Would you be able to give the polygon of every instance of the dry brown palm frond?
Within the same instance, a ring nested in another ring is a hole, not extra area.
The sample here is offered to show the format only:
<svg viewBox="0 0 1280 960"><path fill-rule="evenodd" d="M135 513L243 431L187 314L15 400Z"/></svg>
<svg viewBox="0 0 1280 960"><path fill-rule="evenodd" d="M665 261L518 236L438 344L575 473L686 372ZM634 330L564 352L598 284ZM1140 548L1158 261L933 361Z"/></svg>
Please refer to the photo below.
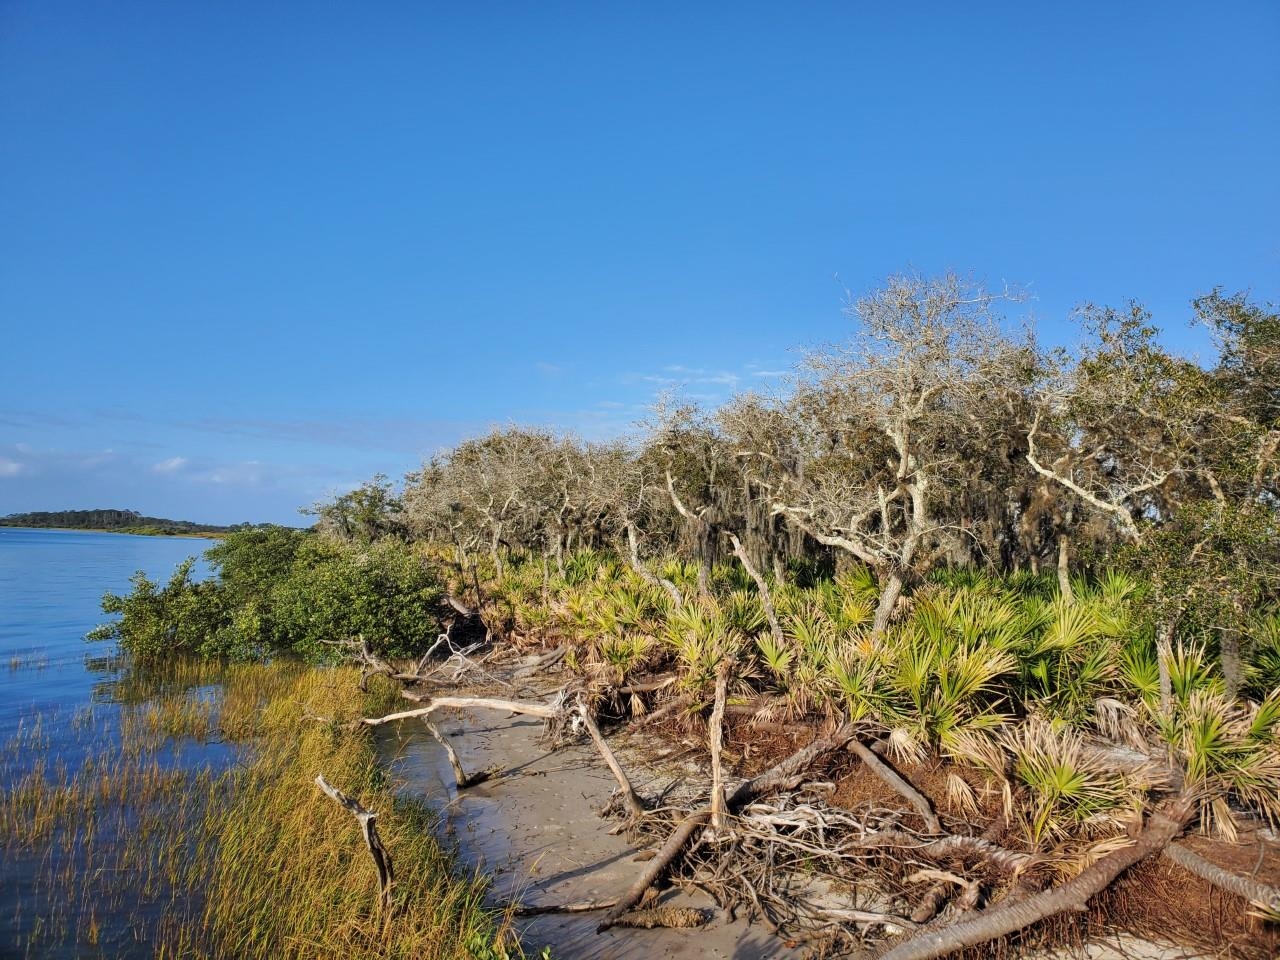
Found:
<svg viewBox="0 0 1280 960"><path fill-rule="evenodd" d="M1126 744L1141 752L1148 752L1150 748L1142 734L1137 709L1119 700L1109 697L1100 697L1095 702L1095 722L1100 733L1106 738L1115 742Z"/></svg>
<svg viewBox="0 0 1280 960"><path fill-rule="evenodd" d="M897 762L904 763L919 763L928 758L928 746L910 728L899 726L891 729L886 740L886 753Z"/></svg>
<svg viewBox="0 0 1280 960"><path fill-rule="evenodd" d="M955 772L947 773L945 797L948 807L959 815L969 818L975 817L980 813L980 808L976 794L972 787L965 779Z"/></svg>

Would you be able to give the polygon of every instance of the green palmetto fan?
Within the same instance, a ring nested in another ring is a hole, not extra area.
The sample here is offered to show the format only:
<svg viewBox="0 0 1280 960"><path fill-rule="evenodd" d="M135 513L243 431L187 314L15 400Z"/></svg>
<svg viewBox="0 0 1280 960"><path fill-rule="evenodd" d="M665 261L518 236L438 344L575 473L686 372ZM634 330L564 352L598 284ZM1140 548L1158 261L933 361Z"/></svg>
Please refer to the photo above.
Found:
<svg viewBox="0 0 1280 960"><path fill-rule="evenodd" d="M1029 629L1018 652L1022 676L1022 698L1048 708L1057 715L1080 721L1089 716L1097 699L1113 690L1118 672L1119 640L1116 635L1114 618L1103 602L1086 597L1072 604L1061 599L1043 606L1039 613L1040 629ZM1023 619L1031 627L1031 617Z"/></svg>
<svg viewBox="0 0 1280 960"><path fill-rule="evenodd" d="M842 572L836 576L834 582L840 593L846 598L852 598L873 603L877 600L880 592L874 571L866 565L858 564Z"/></svg>
<svg viewBox="0 0 1280 960"><path fill-rule="evenodd" d="M764 629L768 623L762 602L759 596L746 590L734 590L721 601L720 609L729 627L745 637L752 637Z"/></svg>
<svg viewBox="0 0 1280 960"><path fill-rule="evenodd" d="M771 633L766 632L754 637L760 661L781 689L785 691L789 685L792 667L796 658L796 647L784 639L780 644Z"/></svg>
<svg viewBox="0 0 1280 960"><path fill-rule="evenodd" d="M757 588L751 576L740 563L734 562L732 563L714 565L712 573L712 581L718 589L726 591L736 591L740 590L753 591Z"/></svg>
<svg viewBox="0 0 1280 960"><path fill-rule="evenodd" d="M1004 785L1010 820L1018 825L1028 842L1039 848L1069 840L1115 832L1126 816L1139 807L1154 777L1121 774L1103 755L1088 749L1082 734L1063 723L1038 716L1002 727L992 734L966 732L955 741L955 757L986 770Z"/></svg>
<svg viewBox="0 0 1280 960"><path fill-rule="evenodd" d="M719 664L727 658L736 657L744 646L744 637L730 623L715 600L710 598L695 600L673 608L667 615L661 638L674 655L678 666L679 687L700 697L706 694L714 685Z"/></svg>
<svg viewBox="0 0 1280 960"><path fill-rule="evenodd" d="M1177 701L1170 717L1156 716L1161 736L1184 771L1186 787L1199 797L1202 827L1229 839L1235 839L1236 825L1230 804L1232 800L1274 824L1280 822L1280 691L1275 691L1258 705L1230 700L1219 690L1203 688L1192 691L1186 699Z"/></svg>
<svg viewBox="0 0 1280 960"><path fill-rule="evenodd" d="M601 638L594 647L593 655L596 661L608 668L610 679L615 685L619 685L631 674L646 664L655 641L649 636L632 633L626 633L618 635Z"/></svg>
<svg viewBox="0 0 1280 960"><path fill-rule="evenodd" d="M893 634L884 675L886 724L909 732L914 740L931 748L949 748L959 734L967 730L986 729L999 725L1006 717L997 709L1006 696L1002 681L1017 668L1012 652L980 642L967 642L929 619L934 615L926 610L924 626L913 617L911 622Z"/></svg>
<svg viewBox="0 0 1280 960"><path fill-rule="evenodd" d="M883 665L882 658L867 654L854 644L845 644L842 649L830 649L824 664L824 687L839 704L851 722L871 719L880 720L885 714L886 700L880 682L880 675Z"/></svg>
<svg viewBox="0 0 1280 960"><path fill-rule="evenodd" d="M690 561L686 561L676 558L667 558L659 566L659 575L675 584L683 593L687 594L697 589L698 581L698 564Z"/></svg>
<svg viewBox="0 0 1280 960"><path fill-rule="evenodd" d="M1248 689L1255 697L1264 698L1280 687L1280 612L1271 611L1257 614L1250 619L1247 629L1250 642L1250 652L1247 681Z"/></svg>

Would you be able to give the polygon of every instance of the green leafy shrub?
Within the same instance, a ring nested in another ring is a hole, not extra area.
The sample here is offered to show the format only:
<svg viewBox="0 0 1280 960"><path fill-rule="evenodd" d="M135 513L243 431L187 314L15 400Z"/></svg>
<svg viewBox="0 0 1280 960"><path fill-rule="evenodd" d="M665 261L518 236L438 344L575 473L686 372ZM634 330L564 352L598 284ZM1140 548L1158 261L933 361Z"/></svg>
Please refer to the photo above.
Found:
<svg viewBox="0 0 1280 960"><path fill-rule="evenodd" d="M302 531L272 528L235 532L205 555L216 573L215 578L197 582L190 578L194 560L183 562L163 588L139 572L133 579L133 592L122 596L107 593L102 609L121 618L94 630L89 639L113 639L139 662L154 662L182 654L232 660L265 659L279 653L295 654L312 663L333 662L341 657L341 642L360 636L383 656L407 656L421 651L438 636L441 589L434 575L406 543L389 539L366 545L337 544Z"/></svg>

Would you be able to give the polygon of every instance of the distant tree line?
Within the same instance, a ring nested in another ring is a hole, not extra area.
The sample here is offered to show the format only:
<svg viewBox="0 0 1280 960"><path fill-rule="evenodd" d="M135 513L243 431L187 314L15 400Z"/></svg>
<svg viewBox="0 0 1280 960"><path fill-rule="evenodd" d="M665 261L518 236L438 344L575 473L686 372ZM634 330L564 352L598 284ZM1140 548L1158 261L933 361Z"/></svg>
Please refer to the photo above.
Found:
<svg viewBox="0 0 1280 960"><path fill-rule="evenodd" d="M313 510L321 530L342 541L370 542L390 537L452 544L460 560L479 551L488 555L499 576L513 557L539 555L563 573L567 554L581 548L610 548L650 579L649 557L677 556L699 565L703 590L714 563L739 549L755 567L775 574L860 564L872 570L881 591L874 629L881 632L916 586L938 569L1057 572L1064 596L1072 592L1072 577L1121 566L1144 579L1150 620L1164 648L1180 633L1211 634L1219 645L1229 686L1238 686L1241 614L1280 600L1280 313L1243 295L1214 291L1193 302L1194 315L1217 338L1219 358L1207 368L1164 349L1148 312L1135 302L1121 308L1082 306L1076 314L1083 343L1076 353L1041 347L1032 330L1012 331L999 309L1019 297L948 274L937 278L900 276L847 306L854 330L847 343L810 352L777 397L743 393L715 411L671 403L659 408L642 437L590 443L542 429L501 427L429 459L398 491L384 476Z"/></svg>
<svg viewBox="0 0 1280 960"><path fill-rule="evenodd" d="M0 518L0 526L31 528L48 528L101 530L162 535L189 534L224 534L233 530L248 528L249 524L222 526L145 516L135 511L115 509L96 509L92 510L44 511L11 514Z"/></svg>

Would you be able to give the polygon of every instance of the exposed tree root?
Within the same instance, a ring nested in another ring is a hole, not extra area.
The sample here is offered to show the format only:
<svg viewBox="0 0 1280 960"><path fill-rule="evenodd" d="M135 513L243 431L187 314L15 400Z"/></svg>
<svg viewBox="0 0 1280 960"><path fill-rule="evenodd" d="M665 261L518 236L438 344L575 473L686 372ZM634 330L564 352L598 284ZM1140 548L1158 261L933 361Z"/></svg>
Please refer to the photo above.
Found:
<svg viewBox="0 0 1280 960"><path fill-rule="evenodd" d="M710 785L684 792L673 814L648 810L580 692L564 688L547 701L400 692L415 708L362 720L370 726L418 716L444 748L460 789L488 779L493 771L468 776L447 738L428 718L439 709L487 709L542 719L557 740L569 731L587 734L616 781L626 814L619 829L639 830L659 845L649 851L632 886L618 899L512 908L515 915L603 912L597 930L618 926L696 926L706 921L703 911L648 907L664 875L702 890L730 913L742 906L789 943L813 942L822 950L878 950L882 960L928 960L985 943L1069 911L1080 910L1133 864L1158 854L1218 887L1273 913L1280 911L1280 889L1227 871L1173 841L1193 817L1194 804L1179 795L1157 807L1129 843L1102 856L1073 879L1044 890L1043 857L999 844L1004 820L992 823L981 836L949 832L927 796L884 759L885 740L858 740L856 726L849 723L799 749L769 769L727 791L723 785L724 719L760 709L727 704L729 666L720 666L706 739L711 755ZM847 749L902 803L876 788L877 801L852 810L830 805L818 766L825 756ZM613 691L633 696L665 690L676 678L660 675ZM396 672L363 648L368 675L378 671L406 683L423 682L426 676ZM568 649L560 646L517 669L522 677L556 665ZM633 728L688 706L689 697L672 695ZM951 898L962 919L942 914ZM976 908L995 889L995 905Z"/></svg>
<svg viewBox="0 0 1280 960"><path fill-rule="evenodd" d="M831 737L817 740L759 776L740 785L727 800L727 809L734 812L761 796L775 790L789 789L807 774L809 768L818 757L843 747L854 735L854 729L846 724ZM699 827L710 821L713 810L709 807L687 816L675 829L632 887L618 902L597 928L600 932L613 925L623 913L631 909L680 854Z"/></svg>
<svg viewBox="0 0 1280 960"><path fill-rule="evenodd" d="M1172 843L1161 851L1164 858L1224 891L1231 893L1274 913L1280 914L1280 889L1256 881L1251 878L1238 875L1219 867L1179 843Z"/></svg>

